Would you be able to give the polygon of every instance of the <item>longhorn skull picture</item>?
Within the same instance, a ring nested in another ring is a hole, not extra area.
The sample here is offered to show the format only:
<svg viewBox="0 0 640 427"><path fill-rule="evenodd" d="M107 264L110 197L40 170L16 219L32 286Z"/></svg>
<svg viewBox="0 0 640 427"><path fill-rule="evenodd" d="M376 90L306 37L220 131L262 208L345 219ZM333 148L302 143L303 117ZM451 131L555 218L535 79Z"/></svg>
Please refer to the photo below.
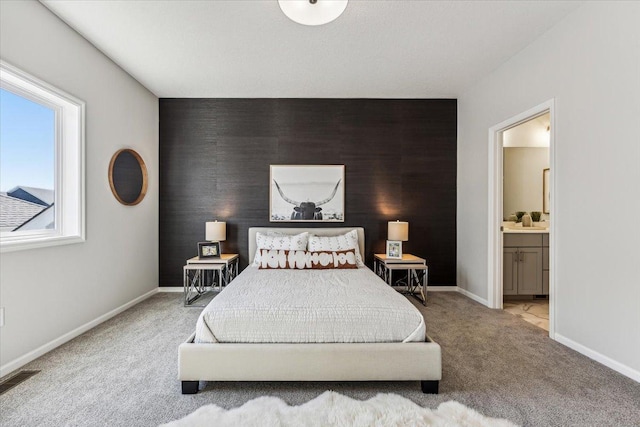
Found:
<svg viewBox="0 0 640 427"><path fill-rule="evenodd" d="M344 193L338 191L343 182L344 166L281 166L271 165L271 221L344 221Z"/></svg>

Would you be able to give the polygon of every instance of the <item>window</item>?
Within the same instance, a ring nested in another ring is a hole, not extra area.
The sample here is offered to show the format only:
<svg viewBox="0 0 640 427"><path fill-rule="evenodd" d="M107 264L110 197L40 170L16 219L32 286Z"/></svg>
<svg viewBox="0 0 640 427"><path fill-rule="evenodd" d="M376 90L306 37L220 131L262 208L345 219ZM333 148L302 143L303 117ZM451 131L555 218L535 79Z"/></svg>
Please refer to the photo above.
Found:
<svg viewBox="0 0 640 427"><path fill-rule="evenodd" d="M0 243L2 252L54 245L84 241L84 102L27 74L0 60Z"/></svg>
<svg viewBox="0 0 640 427"><path fill-rule="evenodd" d="M42 231L47 230L55 230L55 126L56 110L31 100L7 89L1 87L0 95L0 231L7 233L19 233L26 230Z"/></svg>

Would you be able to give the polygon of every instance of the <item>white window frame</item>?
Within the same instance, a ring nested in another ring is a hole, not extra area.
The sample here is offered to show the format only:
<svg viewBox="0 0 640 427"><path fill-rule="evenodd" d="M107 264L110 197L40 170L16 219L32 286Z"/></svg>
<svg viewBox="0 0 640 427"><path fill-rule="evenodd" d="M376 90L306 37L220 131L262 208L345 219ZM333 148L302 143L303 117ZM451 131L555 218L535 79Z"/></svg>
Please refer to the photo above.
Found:
<svg viewBox="0 0 640 427"><path fill-rule="evenodd" d="M53 109L55 113L55 175L54 196L55 228L51 230L41 230L6 232L0 234L0 252L6 252L77 243L85 241L85 102L5 62L0 59L0 83L1 87L18 95Z"/></svg>

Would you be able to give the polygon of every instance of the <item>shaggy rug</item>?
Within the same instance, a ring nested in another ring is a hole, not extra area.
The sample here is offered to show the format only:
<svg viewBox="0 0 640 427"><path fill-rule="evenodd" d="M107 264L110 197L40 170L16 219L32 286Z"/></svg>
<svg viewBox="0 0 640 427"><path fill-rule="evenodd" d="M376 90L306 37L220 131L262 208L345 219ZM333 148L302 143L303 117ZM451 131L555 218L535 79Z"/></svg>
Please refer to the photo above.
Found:
<svg viewBox="0 0 640 427"><path fill-rule="evenodd" d="M332 391L327 391L303 405L290 407L283 400L273 397L262 397L249 401L240 407L227 410L212 404L201 407L193 413L179 420L163 425L165 427L244 426L398 426L493 427L516 427L513 423L506 420L486 417L454 400L440 404L436 411L421 407L406 398L393 394L380 394L366 401L355 400Z"/></svg>

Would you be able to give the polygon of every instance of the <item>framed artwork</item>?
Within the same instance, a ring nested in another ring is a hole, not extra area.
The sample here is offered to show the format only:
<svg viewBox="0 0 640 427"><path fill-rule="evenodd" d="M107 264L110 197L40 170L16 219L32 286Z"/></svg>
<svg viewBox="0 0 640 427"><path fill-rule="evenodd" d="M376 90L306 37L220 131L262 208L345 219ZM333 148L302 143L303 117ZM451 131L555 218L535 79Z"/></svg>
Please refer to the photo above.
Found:
<svg viewBox="0 0 640 427"><path fill-rule="evenodd" d="M543 213L548 214L550 206L550 189L549 191L550 169L546 167L543 171Z"/></svg>
<svg viewBox="0 0 640 427"><path fill-rule="evenodd" d="M345 218L344 201L344 165L270 165L270 204L269 213L271 222L344 222Z"/></svg>
<svg viewBox="0 0 640 427"><path fill-rule="evenodd" d="M198 256L200 259L205 258L220 258L220 242L198 242Z"/></svg>
<svg viewBox="0 0 640 427"><path fill-rule="evenodd" d="M397 241L387 240L386 245L386 258L401 259L402 257L402 241Z"/></svg>

